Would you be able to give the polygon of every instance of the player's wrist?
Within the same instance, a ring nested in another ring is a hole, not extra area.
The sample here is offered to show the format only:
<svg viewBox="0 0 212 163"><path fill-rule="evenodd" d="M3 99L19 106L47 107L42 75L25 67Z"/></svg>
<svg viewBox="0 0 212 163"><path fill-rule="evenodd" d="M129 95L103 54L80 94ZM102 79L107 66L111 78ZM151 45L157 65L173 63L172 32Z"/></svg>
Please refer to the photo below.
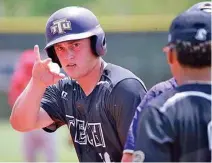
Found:
<svg viewBox="0 0 212 163"><path fill-rule="evenodd" d="M130 149L124 149L123 153L133 154L134 150Z"/></svg>
<svg viewBox="0 0 212 163"><path fill-rule="evenodd" d="M31 85L34 87L38 88L42 90L45 90L47 86L41 81L40 80L35 78L36 77L32 77L30 81Z"/></svg>

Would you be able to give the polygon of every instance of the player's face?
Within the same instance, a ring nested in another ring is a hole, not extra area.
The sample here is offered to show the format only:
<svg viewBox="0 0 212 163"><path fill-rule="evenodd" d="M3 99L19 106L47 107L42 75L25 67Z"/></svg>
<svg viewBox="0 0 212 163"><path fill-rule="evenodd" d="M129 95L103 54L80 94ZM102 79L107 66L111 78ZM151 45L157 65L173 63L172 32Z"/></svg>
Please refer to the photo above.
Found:
<svg viewBox="0 0 212 163"><path fill-rule="evenodd" d="M90 38L88 38L86 39L76 40L72 41L68 41L60 43L54 45L54 48L58 58L59 59L63 69L71 78L76 79L76 80L81 78L88 74L92 69L96 63L97 57L92 53L91 46Z"/></svg>

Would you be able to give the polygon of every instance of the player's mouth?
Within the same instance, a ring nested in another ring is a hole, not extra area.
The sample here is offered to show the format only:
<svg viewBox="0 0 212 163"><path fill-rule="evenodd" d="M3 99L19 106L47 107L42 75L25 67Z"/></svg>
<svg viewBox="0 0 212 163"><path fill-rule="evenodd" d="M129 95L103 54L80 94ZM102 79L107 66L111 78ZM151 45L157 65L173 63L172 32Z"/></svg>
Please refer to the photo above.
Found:
<svg viewBox="0 0 212 163"><path fill-rule="evenodd" d="M76 64L70 63L72 64L69 64L65 67L71 68L75 68L76 66Z"/></svg>

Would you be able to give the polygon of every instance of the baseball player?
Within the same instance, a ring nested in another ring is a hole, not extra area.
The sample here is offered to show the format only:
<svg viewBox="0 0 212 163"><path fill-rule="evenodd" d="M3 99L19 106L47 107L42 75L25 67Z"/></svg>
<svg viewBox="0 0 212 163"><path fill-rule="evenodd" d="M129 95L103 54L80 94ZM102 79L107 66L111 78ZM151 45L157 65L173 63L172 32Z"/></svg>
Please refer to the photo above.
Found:
<svg viewBox="0 0 212 163"><path fill-rule="evenodd" d="M177 85L176 79L172 78L164 82L159 83L154 86L149 90L139 106L136 110L135 114L132 121L128 132L127 139L125 144L123 153L122 162L130 162L132 161L132 157L134 150L135 146L136 132L138 120L141 110L143 110L143 109L147 103L151 102L151 100L155 98L160 95L160 94L176 87ZM194 5L187 10L187 12L192 11L202 11L206 12L211 13L211 7L212 3L208 1L204 1L206 2L201 2Z"/></svg>
<svg viewBox="0 0 212 163"><path fill-rule="evenodd" d="M96 17L91 11L82 7L67 7L57 11L51 15L46 24L46 36L47 44L45 48L50 59L42 60L40 57L38 45L33 48L37 56L36 62L33 68L31 80L25 89L16 101L11 114L10 121L14 129L24 132L33 130L39 128L43 128L48 132L54 132L61 126L66 125L69 127L79 161L82 162L120 162L128 129L136 108L139 104L146 93L146 88L141 80L128 70L116 65L110 63L106 63L101 57L106 53L106 43L105 34ZM57 69L52 67L51 61L61 66L69 77L65 78L64 74L58 72Z"/></svg>
<svg viewBox="0 0 212 163"><path fill-rule="evenodd" d="M56 142L56 135L47 133L44 131L40 129L41 130L36 130L24 133L23 134L22 145L23 149L24 159L27 162L36 162L37 160L37 155L40 151L41 152L43 153L47 162L53 162L57 161ZM33 50L29 49L30 50L25 50L21 55L18 61L18 63L15 69L15 71L12 77L11 82L9 89L8 96L8 102L11 108L12 108L17 98L21 93L27 85L32 75L32 70L36 57Z"/></svg>
<svg viewBox="0 0 212 163"><path fill-rule="evenodd" d="M189 11L181 14L174 19L169 30L169 42L165 49L167 60L170 66L171 71L173 75L178 82L179 86L169 91L163 93L148 104L142 112L138 122L137 133L135 144L135 150L133 160L135 162L156 162L207 162L211 161L212 140L211 105L211 14L200 11Z"/></svg>

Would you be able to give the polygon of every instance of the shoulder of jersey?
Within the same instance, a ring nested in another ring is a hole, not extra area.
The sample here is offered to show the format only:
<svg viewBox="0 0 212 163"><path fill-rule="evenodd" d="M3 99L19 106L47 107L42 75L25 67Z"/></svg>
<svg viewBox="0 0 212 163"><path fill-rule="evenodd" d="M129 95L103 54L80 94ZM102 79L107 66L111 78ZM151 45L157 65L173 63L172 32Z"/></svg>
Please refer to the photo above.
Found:
<svg viewBox="0 0 212 163"><path fill-rule="evenodd" d="M176 82L174 78L171 78L171 79L164 81L163 81L159 83L158 83L151 88L148 92L151 94L151 93L155 93L154 94L155 97L159 95L164 92L174 88L177 86Z"/></svg>
<svg viewBox="0 0 212 163"><path fill-rule="evenodd" d="M176 82L174 78L171 78L171 79L158 83L152 87L148 92L147 90L147 93L145 97L146 100L142 101L145 103L141 103L141 107L142 106L147 103L153 99L156 98L162 94L162 93L167 92L167 91L176 87Z"/></svg>
<svg viewBox="0 0 212 163"><path fill-rule="evenodd" d="M156 108L160 108L167 100L175 94L177 93L177 90L173 88L174 89L169 89L163 92L153 99L151 101L148 105L148 106Z"/></svg>
<svg viewBox="0 0 212 163"><path fill-rule="evenodd" d="M120 66L112 64L109 63L106 67L104 71L104 75L109 79L112 84L113 87L119 83L120 82L126 79L135 79L139 81L142 85L144 85L142 80L140 79L134 74L129 70Z"/></svg>

